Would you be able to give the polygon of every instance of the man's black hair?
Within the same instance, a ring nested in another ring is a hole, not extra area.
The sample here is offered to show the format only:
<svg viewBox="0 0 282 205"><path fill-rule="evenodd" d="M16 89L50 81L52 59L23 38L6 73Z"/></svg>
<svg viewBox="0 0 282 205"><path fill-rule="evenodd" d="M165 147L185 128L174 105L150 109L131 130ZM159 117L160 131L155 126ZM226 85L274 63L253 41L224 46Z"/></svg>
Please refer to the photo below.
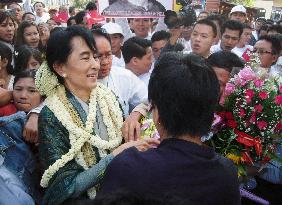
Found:
<svg viewBox="0 0 282 205"><path fill-rule="evenodd" d="M204 58L194 54L185 55L173 52L163 53L156 63L149 82L148 97L153 109L157 108L159 116L159 122L170 137L177 137L185 135L188 135L192 137L208 135L213 119L215 109L218 102L219 94L219 83L215 73L211 67L206 62Z"/></svg>
<svg viewBox="0 0 282 205"><path fill-rule="evenodd" d="M198 24L206 25L211 27L213 31L213 36L216 37L217 35L217 29L215 23L210 20L209 21L206 17L205 19L202 19L198 21L194 24L194 27Z"/></svg>
<svg viewBox="0 0 282 205"><path fill-rule="evenodd" d="M151 40L152 43L156 41L165 40L170 40L168 39L172 36L171 35L169 32L162 30L160 31L158 31L153 34Z"/></svg>
<svg viewBox="0 0 282 205"><path fill-rule="evenodd" d="M126 41L124 43L121 50L122 50L122 54L125 62L126 64L130 62L130 60L134 57L141 58L146 55L146 49L150 47L151 45L151 41L138 37L133 37L131 38L130 38Z"/></svg>
<svg viewBox="0 0 282 205"><path fill-rule="evenodd" d="M222 25L221 29L221 33L223 36L223 32L224 33L226 29L232 30L236 30L239 31L239 38L242 35L243 31L243 27L242 23L239 22L234 20L228 20Z"/></svg>

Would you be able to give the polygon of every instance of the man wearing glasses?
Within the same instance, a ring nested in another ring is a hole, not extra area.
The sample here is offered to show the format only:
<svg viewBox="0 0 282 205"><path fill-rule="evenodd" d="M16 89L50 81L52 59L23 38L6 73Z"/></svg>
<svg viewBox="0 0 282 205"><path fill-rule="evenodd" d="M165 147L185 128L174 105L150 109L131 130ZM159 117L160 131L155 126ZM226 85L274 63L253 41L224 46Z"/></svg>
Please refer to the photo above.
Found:
<svg viewBox="0 0 282 205"><path fill-rule="evenodd" d="M272 36L261 36L254 46L253 52L257 53L259 56L260 62L261 62L260 66L269 70L269 69L277 60L279 56L281 50L281 46L279 41L276 37Z"/></svg>
<svg viewBox="0 0 282 205"><path fill-rule="evenodd" d="M223 25L221 29L221 39L220 43L211 47L211 52L214 53L218 51L224 50L225 51L231 51L237 44L238 43L243 32L243 26L240 22L232 20L227 20Z"/></svg>

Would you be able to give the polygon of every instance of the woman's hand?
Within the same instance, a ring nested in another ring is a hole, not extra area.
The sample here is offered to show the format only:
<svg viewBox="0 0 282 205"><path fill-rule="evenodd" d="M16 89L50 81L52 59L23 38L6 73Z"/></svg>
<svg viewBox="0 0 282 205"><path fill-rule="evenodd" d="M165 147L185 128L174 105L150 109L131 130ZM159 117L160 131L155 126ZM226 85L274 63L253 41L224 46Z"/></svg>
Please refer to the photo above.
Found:
<svg viewBox="0 0 282 205"><path fill-rule="evenodd" d="M160 141L156 139L150 138L146 139L142 139L135 141L131 141L124 144L123 144L114 150L112 153L115 156L119 154L123 151L131 147L135 147L140 151L145 151L150 148L153 148L159 145L160 143Z"/></svg>
<svg viewBox="0 0 282 205"><path fill-rule="evenodd" d="M0 106L6 105L7 104L11 102L13 98L12 95L12 91L10 91L6 89L0 87Z"/></svg>

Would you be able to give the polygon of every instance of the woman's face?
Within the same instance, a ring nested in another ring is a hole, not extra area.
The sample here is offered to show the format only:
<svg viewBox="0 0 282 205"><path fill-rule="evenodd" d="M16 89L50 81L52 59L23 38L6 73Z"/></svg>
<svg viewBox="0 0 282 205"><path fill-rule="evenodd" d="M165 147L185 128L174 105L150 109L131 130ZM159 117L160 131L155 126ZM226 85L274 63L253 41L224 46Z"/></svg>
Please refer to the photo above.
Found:
<svg viewBox="0 0 282 205"><path fill-rule="evenodd" d="M31 56L28 61L27 64L27 69L36 69L36 70L40 67L40 63L32 56Z"/></svg>
<svg viewBox="0 0 282 205"><path fill-rule="evenodd" d="M20 78L16 83L14 87L13 94L14 103L18 110L21 111L28 112L34 108L35 108L39 106L41 102L41 98L40 93L36 90L34 79L30 77L25 77L27 78Z"/></svg>
<svg viewBox="0 0 282 205"><path fill-rule="evenodd" d="M26 28L25 27L23 35L24 39L24 42L29 46L33 48L37 48L38 47L40 38L39 37L39 33L36 26L31 26Z"/></svg>
<svg viewBox="0 0 282 205"><path fill-rule="evenodd" d="M71 41L72 52L68 57L67 62L61 65L57 65L57 71L64 79L64 84L69 90L75 94L80 94L76 96L84 95L85 96L90 95L91 90L96 87L99 68L100 68L100 63L97 54L92 51L88 46L85 41L82 37L74 37Z"/></svg>
<svg viewBox="0 0 282 205"><path fill-rule="evenodd" d="M7 42L11 43L13 41L15 32L15 26L13 22L10 18L8 18L1 23L0 24L0 39Z"/></svg>

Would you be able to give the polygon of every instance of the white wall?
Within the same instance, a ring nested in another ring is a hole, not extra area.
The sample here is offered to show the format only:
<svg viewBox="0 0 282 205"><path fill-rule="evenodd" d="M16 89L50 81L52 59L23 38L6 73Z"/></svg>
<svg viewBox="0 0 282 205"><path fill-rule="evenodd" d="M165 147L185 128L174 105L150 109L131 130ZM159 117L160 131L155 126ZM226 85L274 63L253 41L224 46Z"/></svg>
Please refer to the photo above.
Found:
<svg viewBox="0 0 282 205"><path fill-rule="evenodd" d="M255 3L255 5L253 6L266 9L266 16L265 14L266 19L269 19L270 18L273 4L273 1L265 0L256 0Z"/></svg>

